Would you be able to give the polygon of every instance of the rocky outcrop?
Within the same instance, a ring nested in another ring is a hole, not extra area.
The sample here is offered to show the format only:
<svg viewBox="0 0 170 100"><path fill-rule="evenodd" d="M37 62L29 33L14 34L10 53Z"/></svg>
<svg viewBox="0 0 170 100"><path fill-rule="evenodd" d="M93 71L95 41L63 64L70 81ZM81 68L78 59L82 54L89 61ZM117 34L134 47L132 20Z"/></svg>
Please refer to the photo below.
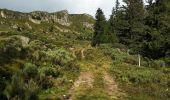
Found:
<svg viewBox="0 0 170 100"><path fill-rule="evenodd" d="M21 41L23 47L26 47L28 44L30 40L28 37L22 36L18 36L18 37Z"/></svg>
<svg viewBox="0 0 170 100"><path fill-rule="evenodd" d="M95 24L91 24L87 22L83 22L83 25L87 28L89 28L93 30L93 25Z"/></svg>
<svg viewBox="0 0 170 100"><path fill-rule="evenodd" d="M68 16L69 16L68 12L64 10L65 11L55 12L56 13L41 12L42 11L31 12L29 16L29 20L34 23L39 24L44 21L45 22L51 22L58 23L64 26L70 26L71 25L71 21L70 23L69 20Z"/></svg>
<svg viewBox="0 0 170 100"><path fill-rule="evenodd" d="M29 15L29 19L33 20L36 21L34 20L39 21L47 21L47 23L50 19L50 14L48 12L36 11L35 12L31 12Z"/></svg>
<svg viewBox="0 0 170 100"><path fill-rule="evenodd" d="M1 16L0 17L5 18L17 19L21 20L19 19L24 19L28 18L28 13L24 13L13 11L8 10L4 9L0 9L1 15L0 13Z"/></svg>
<svg viewBox="0 0 170 100"><path fill-rule="evenodd" d="M69 20L69 16L68 11L64 10L59 12L50 13L41 11L35 11L30 13L26 13L16 12L4 9L0 9L0 17L4 18L19 19L27 19L32 22L36 24L40 24L42 22L51 22L58 23L64 26L70 26L71 24L71 22Z"/></svg>
<svg viewBox="0 0 170 100"><path fill-rule="evenodd" d="M1 10L1 16L2 18L6 18L6 17L3 10L2 12Z"/></svg>
<svg viewBox="0 0 170 100"><path fill-rule="evenodd" d="M25 24L27 28L32 30L32 26L28 23L26 22Z"/></svg>
<svg viewBox="0 0 170 100"><path fill-rule="evenodd" d="M8 29L20 32L31 30L34 31L34 30L39 31L42 33L46 33L45 34L58 32L63 33L74 34L74 36L83 37L89 36L89 34L93 32L93 24L95 21L92 16L91 16L87 14L69 14L67 10L65 10L57 12L50 13L42 11L36 11L28 13L25 13L13 11L5 9L0 9L0 16L3 20L0 21L0 25L4 26L7 30ZM70 35L64 34L64 35L69 37ZM36 24L38 25L35 25Z"/></svg>
<svg viewBox="0 0 170 100"><path fill-rule="evenodd" d="M41 24L41 21L36 19L30 18L29 19L30 21L35 24Z"/></svg>
<svg viewBox="0 0 170 100"><path fill-rule="evenodd" d="M71 30L58 27L59 26L55 26L55 28L61 32L66 33L71 32Z"/></svg>
<svg viewBox="0 0 170 100"><path fill-rule="evenodd" d="M68 16L69 18L69 15L67 10L64 10L59 12L53 13L51 14L51 18L53 21L58 23L64 26L70 26L71 25L71 21L70 23Z"/></svg>

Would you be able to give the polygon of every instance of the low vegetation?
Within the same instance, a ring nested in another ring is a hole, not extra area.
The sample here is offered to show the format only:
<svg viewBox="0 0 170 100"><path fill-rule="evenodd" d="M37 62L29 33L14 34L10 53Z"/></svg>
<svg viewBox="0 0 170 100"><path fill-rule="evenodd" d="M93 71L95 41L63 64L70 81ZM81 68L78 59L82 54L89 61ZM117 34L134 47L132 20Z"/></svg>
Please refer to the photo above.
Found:
<svg viewBox="0 0 170 100"><path fill-rule="evenodd" d="M113 77L119 84L119 86L123 89L129 94L126 98L130 100L168 100L170 93L169 89L170 89L169 85L170 79L170 70L168 66L161 66L163 62L161 60L157 61L159 60L148 61L144 59L141 60L142 64L142 65L140 68L138 65L138 57L134 55L130 55L125 52L119 51L118 49L112 48L106 45L101 47L104 50L106 55L110 55L113 60L113 64L109 72Z"/></svg>
<svg viewBox="0 0 170 100"><path fill-rule="evenodd" d="M0 99L5 100L61 100L65 99L82 100L113 100L117 99L130 100L169 100L170 96L170 34L169 36L170 28L169 19L170 4L169 0L146 0L148 5L144 5L143 0L123 0L124 4L121 6L118 0L116 0L116 5L108 21L106 18L103 11L99 7L94 20L92 16L85 14L70 14L66 11L51 13L40 12L24 13L12 11L4 9L0 9L1 14L0 17ZM48 16L55 15L52 17Z"/></svg>

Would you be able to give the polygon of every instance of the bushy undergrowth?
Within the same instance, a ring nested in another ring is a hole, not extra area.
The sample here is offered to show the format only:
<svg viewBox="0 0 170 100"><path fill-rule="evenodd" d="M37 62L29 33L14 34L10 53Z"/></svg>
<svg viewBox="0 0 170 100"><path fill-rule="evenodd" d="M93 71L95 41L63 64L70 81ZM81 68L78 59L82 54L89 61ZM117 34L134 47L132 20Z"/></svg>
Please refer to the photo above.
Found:
<svg viewBox="0 0 170 100"><path fill-rule="evenodd" d="M16 51L21 55L25 56L21 64L17 64L17 62L13 62L18 68L13 74L11 78L5 79L6 83L3 82L0 86L4 86L5 87L1 89L0 96L2 96L5 100L5 98L10 99L34 100L35 100L39 99L38 98L39 91L42 91L50 88L54 86L54 79L59 77L66 73L62 71L69 71L71 72L72 70L79 71L78 67L76 63L76 57L71 53L67 50L63 48L48 48L47 50L48 45L47 45L42 42L38 40L35 40L30 42L27 46L23 48L21 43L21 46L19 45L21 49L24 49L24 52L20 51ZM9 49L15 51L15 47L17 49L16 42L14 39L14 44L10 42L11 45L7 45L5 46L12 47L14 47ZM11 60L16 59L22 59L22 57L20 56L8 56L8 51L4 53L9 57L11 57ZM5 47L2 43L2 47L1 52L3 52ZM4 69L1 71L5 74L7 74L3 71L7 68L3 67L0 69ZM19 44L22 41L18 41ZM13 52L11 52L15 54L17 53ZM3 55L2 59L5 57ZM21 74L16 74L16 73L20 73ZM0 79L3 80L3 78Z"/></svg>
<svg viewBox="0 0 170 100"><path fill-rule="evenodd" d="M62 66L65 65L70 64L70 63L75 61L75 56L70 53L64 49L62 48L58 48L60 49L49 50L46 52L45 53L47 57L43 57L48 59L45 60L50 60L51 61L55 64L58 64Z"/></svg>
<svg viewBox="0 0 170 100"><path fill-rule="evenodd" d="M106 55L110 55L114 62L117 63L126 63L134 65L137 65L138 63L138 58L135 54L135 56L130 55L126 52L119 51L121 50L119 48L115 48L107 47L107 46L103 48L105 52Z"/></svg>
<svg viewBox="0 0 170 100"><path fill-rule="evenodd" d="M3 64L9 62L11 59L21 56L22 48L23 50L21 40L19 39L15 36L11 36L11 37L1 39L0 37L0 56L1 54L0 59L0 64Z"/></svg>
<svg viewBox="0 0 170 100"><path fill-rule="evenodd" d="M130 100L168 100L169 97L170 99L170 89L169 85L170 81L170 70L168 67L167 68L163 59L158 60L154 60L146 58L141 57L141 67L138 66L138 56L134 55L131 55L126 52L121 51L121 48L114 48L114 46L110 45L102 45L101 47L105 52L105 54L110 56L113 60L114 63L113 64L110 70L110 72L111 74L120 85L128 94L127 99Z"/></svg>
<svg viewBox="0 0 170 100"><path fill-rule="evenodd" d="M150 100L148 99L155 100L165 100L169 98L170 96L170 89L169 85L170 79L170 73L165 71L167 71L170 70L170 69L166 68L165 69L157 70L152 68L142 67L139 68L138 66L129 65L125 64L116 64L111 68L110 72L119 83L121 83L122 88L125 89L130 96L129 97L130 100L136 100L138 96L141 96L137 99L140 100Z"/></svg>
<svg viewBox="0 0 170 100"><path fill-rule="evenodd" d="M6 99L22 100L37 100L38 97L37 96L39 89L39 87L35 81L33 80L32 79L27 82L25 82L22 76L23 75L19 75L22 73L17 73L13 75L11 80L11 84L10 82L6 87L4 91L4 95L8 98Z"/></svg>
<svg viewBox="0 0 170 100"><path fill-rule="evenodd" d="M128 49L124 46L120 44L120 46L117 45L119 44L111 45L105 44L100 47L100 48L104 50L105 54L105 55L109 55L113 60L114 63L125 63L133 65L138 65L139 63L139 56L137 55L133 55L129 54ZM159 69L166 66L166 64L164 60L165 59L161 59L155 60L144 57L143 58L140 54L140 60L141 66L149 67L157 69Z"/></svg>

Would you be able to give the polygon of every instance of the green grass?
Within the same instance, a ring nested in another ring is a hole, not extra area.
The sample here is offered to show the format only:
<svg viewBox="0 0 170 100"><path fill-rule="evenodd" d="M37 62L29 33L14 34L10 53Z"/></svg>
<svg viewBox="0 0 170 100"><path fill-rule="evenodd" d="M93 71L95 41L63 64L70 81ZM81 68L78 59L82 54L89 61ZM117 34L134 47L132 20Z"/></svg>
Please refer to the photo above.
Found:
<svg viewBox="0 0 170 100"><path fill-rule="evenodd" d="M71 26L64 26L57 23L51 23L43 22L40 24L35 24L26 19L21 20L0 18L0 22L2 22L5 24L0 24L0 32L6 32L0 35L0 40L5 39L11 37L15 35L21 35L30 38L29 46L26 48L20 47L27 52L21 52L19 51L17 52L25 57L22 57L19 56L11 58L10 62L3 62L3 65L0 65L0 76L7 77L4 79L1 78L3 85L2 85L5 89L6 82L11 82L11 76L17 72L22 70L25 63L30 62L36 65L39 69L45 66L46 67L54 66L55 67L62 67L58 70L61 74L57 77L53 77L50 79L54 82L54 86L46 89L40 89L40 92L38 93L39 99L62 99L63 95L67 94L69 89L72 87L73 83L79 75L79 65L78 66L75 64L82 64L82 70L89 70L95 74L94 81L94 88L86 88L80 87L75 95L75 100L109 100L109 96L103 91L104 85L102 75L102 71L104 70L103 65L111 66L110 56L113 62L112 66L109 70L109 72L118 83L122 90L124 90L127 94L127 98L124 99L133 100L168 100L170 97L170 68L166 67L161 67L157 68L158 65L162 65L163 62L161 60L155 61L150 61L155 68L149 68L147 62L142 57L142 67L137 66L138 60L136 55L129 55L124 52L120 52L116 49L110 47L112 46L105 45L96 49L92 48L86 48L90 44L91 34L93 30L87 28L81 23L86 22L93 24L95 19L82 14L83 15L69 15L70 21L72 22ZM71 52L68 51L69 47L74 47L77 52L77 56L79 56L80 56L80 52L83 48L88 49L84 53L86 57L83 62L79 57L77 57L73 65L74 66L69 67L66 63L66 66L57 65L57 63L52 63L55 59L58 63L62 57L61 62L67 63L67 59L70 63L70 58ZM73 32L63 33L58 30L55 27L52 33L48 30L52 26L57 26L61 28L82 33L79 35ZM1 51L6 50L5 46L16 48L16 46L14 46L14 42L10 43L6 43L7 45L1 47ZM16 24L24 29L20 32L10 27ZM55 47L64 49L64 52L56 52L54 49ZM32 30L27 28L25 24L26 22L32 26ZM40 60L41 56L46 56L46 61ZM0 57L3 61L7 57ZM4 89L0 90L0 97L2 93ZM37 56L37 61L33 58ZM19 46L16 50L20 49ZM59 16L63 16L61 13ZM13 48L8 50L14 50ZM50 58L54 58L52 61ZM9 52L6 53L8 56ZM98 70L98 72L94 71ZM51 53L50 48L52 51Z"/></svg>
<svg viewBox="0 0 170 100"><path fill-rule="evenodd" d="M130 100L168 100L168 99L170 96L170 89L169 85L170 79L170 72L169 74L170 69L168 68L162 68L161 70L157 70L153 68L141 67L136 66L127 64L123 63L125 64L116 64L111 67L110 72L117 82L119 82L122 89L123 89L128 93L128 97L126 97ZM166 72L167 71L169 72Z"/></svg>
<svg viewBox="0 0 170 100"><path fill-rule="evenodd" d="M74 99L75 100L110 100L108 95L107 94L104 90L104 83L103 76L101 72L95 72L94 79L93 87L92 88L88 88L81 86L83 87L79 87L79 88L76 92Z"/></svg>
<svg viewBox="0 0 170 100"><path fill-rule="evenodd" d="M127 93L127 98L125 99L132 100L169 100L170 96L170 67L160 66L162 63L162 61L155 61L149 60L149 62L146 60L142 58L141 63L142 61L142 65L140 68L138 65L138 61L137 56L133 55L129 55L125 52L118 51L117 49L111 48L113 47L108 45L104 45L100 48L103 49L105 51L105 55L109 55L112 59L112 63L113 62L112 66L109 70L109 72L113 77L119 84L119 87ZM151 64L151 66L148 65Z"/></svg>
<svg viewBox="0 0 170 100"><path fill-rule="evenodd" d="M62 71L63 75L57 78L54 78L53 81L55 85L51 88L45 90L41 90L39 94L39 98L40 100L53 99L62 99L64 94L65 95L66 95L68 90L72 87L73 83L78 76L79 75L79 71L73 71L75 70L71 71L67 71L64 69L60 70Z"/></svg>

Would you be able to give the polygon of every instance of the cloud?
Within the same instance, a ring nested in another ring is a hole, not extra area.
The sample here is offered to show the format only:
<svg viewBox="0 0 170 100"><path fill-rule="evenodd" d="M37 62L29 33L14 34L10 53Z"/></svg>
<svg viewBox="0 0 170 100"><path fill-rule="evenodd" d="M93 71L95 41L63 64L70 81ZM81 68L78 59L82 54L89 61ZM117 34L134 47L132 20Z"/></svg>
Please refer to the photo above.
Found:
<svg viewBox="0 0 170 100"><path fill-rule="evenodd" d="M25 12L29 12L37 10L43 11L54 12L62 10L67 10L71 13L86 13L90 14L94 16L96 12L97 8L101 7L108 18L111 13L112 8L115 4L114 5L115 0L0 0L0 7L3 8Z"/></svg>

